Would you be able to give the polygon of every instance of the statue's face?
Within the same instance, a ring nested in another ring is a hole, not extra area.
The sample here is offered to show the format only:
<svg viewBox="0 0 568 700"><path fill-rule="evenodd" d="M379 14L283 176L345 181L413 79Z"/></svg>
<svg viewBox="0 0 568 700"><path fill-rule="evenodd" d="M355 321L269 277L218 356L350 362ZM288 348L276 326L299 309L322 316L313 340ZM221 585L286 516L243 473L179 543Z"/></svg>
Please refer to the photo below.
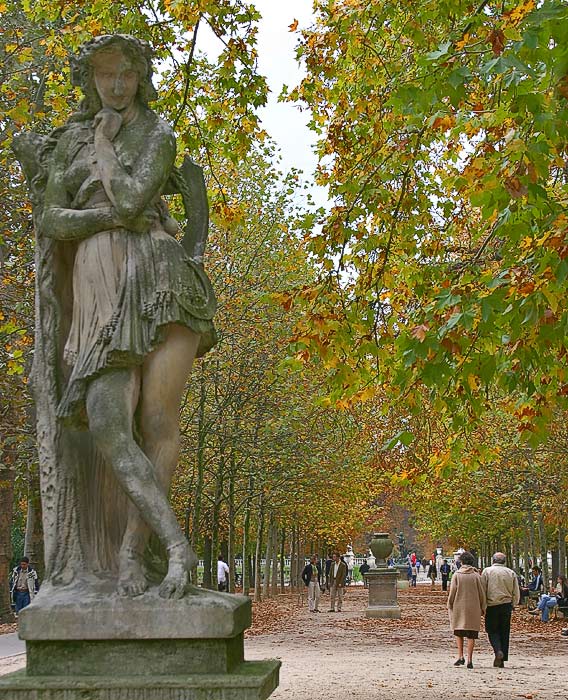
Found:
<svg viewBox="0 0 568 700"><path fill-rule="evenodd" d="M117 49L101 51L94 55L92 59L96 89L101 100L103 107L121 111L127 109L133 102L137 93L139 82L139 75L130 59Z"/></svg>

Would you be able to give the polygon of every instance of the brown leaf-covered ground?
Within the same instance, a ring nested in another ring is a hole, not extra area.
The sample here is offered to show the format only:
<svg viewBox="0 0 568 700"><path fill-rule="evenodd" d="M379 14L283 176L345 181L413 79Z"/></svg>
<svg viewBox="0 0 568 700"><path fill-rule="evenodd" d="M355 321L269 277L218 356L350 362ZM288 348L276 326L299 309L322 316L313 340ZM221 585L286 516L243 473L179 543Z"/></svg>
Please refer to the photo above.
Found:
<svg viewBox="0 0 568 700"><path fill-rule="evenodd" d="M402 620L374 620L365 618L366 592L361 588L348 589L342 613L328 613L329 595L322 596L319 615L308 613L304 595L286 595L254 605L254 624L247 634L246 658L279 657L282 661L281 684L272 697L276 700L328 700L336 683L338 698L425 700L451 698L550 699L568 697L568 638L561 637L560 631L568 622L553 621L545 625L521 608L514 613L510 661L505 669L492 668L493 655L485 634L481 632L474 657L474 669L453 668L456 656L454 639L449 629L445 592L423 585L413 589L399 592Z"/></svg>
<svg viewBox="0 0 568 700"><path fill-rule="evenodd" d="M322 596L320 607L323 612L317 615L308 613L304 594L287 594L253 606L253 626L246 634L245 653L247 659L280 658L282 662L280 686L272 696L273 700L423 700L525 699L531 700L563 700L568 697L568 637L561 637L560 630L568 621L552 621L545 625L521 608L514 613L510 661L505 669L492 668L493 656L485 634L481 633L474 657L474 669L456 668L452 665L456 657L454 640L449 629L446 607L446 594L425 584L417 588L399 592L402 620L371 620L365 618L366 592L361 588L348 589L342 613L328 613L329 595ZM24 655L0 660L0 675L24 666Z"/></svg>

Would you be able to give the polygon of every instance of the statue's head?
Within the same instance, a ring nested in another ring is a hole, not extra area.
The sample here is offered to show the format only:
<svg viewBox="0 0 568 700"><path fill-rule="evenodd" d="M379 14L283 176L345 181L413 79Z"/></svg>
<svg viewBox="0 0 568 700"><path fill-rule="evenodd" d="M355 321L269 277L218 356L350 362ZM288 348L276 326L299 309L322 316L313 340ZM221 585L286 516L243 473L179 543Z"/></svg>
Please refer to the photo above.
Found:
<svg viewBox="0 0 568 700"><path fill-rule="evenodd" d="M128 35L115 34L99 36L83 44L78 53L71 61L71 83L80 87L85 97L80 110L85 116L94 116L104 105L119 110L123 109L134 99L145 105L157 96L152 83L152 49L148 43Z"/></svg>

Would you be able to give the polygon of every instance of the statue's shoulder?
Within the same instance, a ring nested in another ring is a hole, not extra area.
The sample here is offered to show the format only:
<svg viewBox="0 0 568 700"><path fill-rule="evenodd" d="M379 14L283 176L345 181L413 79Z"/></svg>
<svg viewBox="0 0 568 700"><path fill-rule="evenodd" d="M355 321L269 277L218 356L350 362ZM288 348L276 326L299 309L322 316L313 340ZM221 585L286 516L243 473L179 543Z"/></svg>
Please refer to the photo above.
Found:
<svg viewBox="0 0 568 700"><path fill-rule="evenodd" d="M147 109L144 115L144 119L146 127L151 133L152 137L161 141L165 141L175 143L175 135L172 126L155 112L153 110Z"/></svg>

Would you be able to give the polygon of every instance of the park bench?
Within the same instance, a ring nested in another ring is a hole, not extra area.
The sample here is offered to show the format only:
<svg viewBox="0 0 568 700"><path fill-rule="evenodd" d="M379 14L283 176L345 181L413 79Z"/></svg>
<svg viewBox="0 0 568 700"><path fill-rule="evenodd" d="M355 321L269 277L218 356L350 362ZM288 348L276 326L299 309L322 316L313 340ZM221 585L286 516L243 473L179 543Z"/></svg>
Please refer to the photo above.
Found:
<svg viewBox="0 0 568 700"><path fill-rule="evenodd" d="M560 613L561 614L563 619L568 619L568 606L560 606L558 605L553 608L553 611L554 619L560 619L559 614Z"/></svg>
<svg viewBox="0 0 568 700"><path fill-rule="evenodd" d="M528 611L534 610L537 606L541 593L540 589L539 591L530 591L526 597L526 607Z"/></svg>

